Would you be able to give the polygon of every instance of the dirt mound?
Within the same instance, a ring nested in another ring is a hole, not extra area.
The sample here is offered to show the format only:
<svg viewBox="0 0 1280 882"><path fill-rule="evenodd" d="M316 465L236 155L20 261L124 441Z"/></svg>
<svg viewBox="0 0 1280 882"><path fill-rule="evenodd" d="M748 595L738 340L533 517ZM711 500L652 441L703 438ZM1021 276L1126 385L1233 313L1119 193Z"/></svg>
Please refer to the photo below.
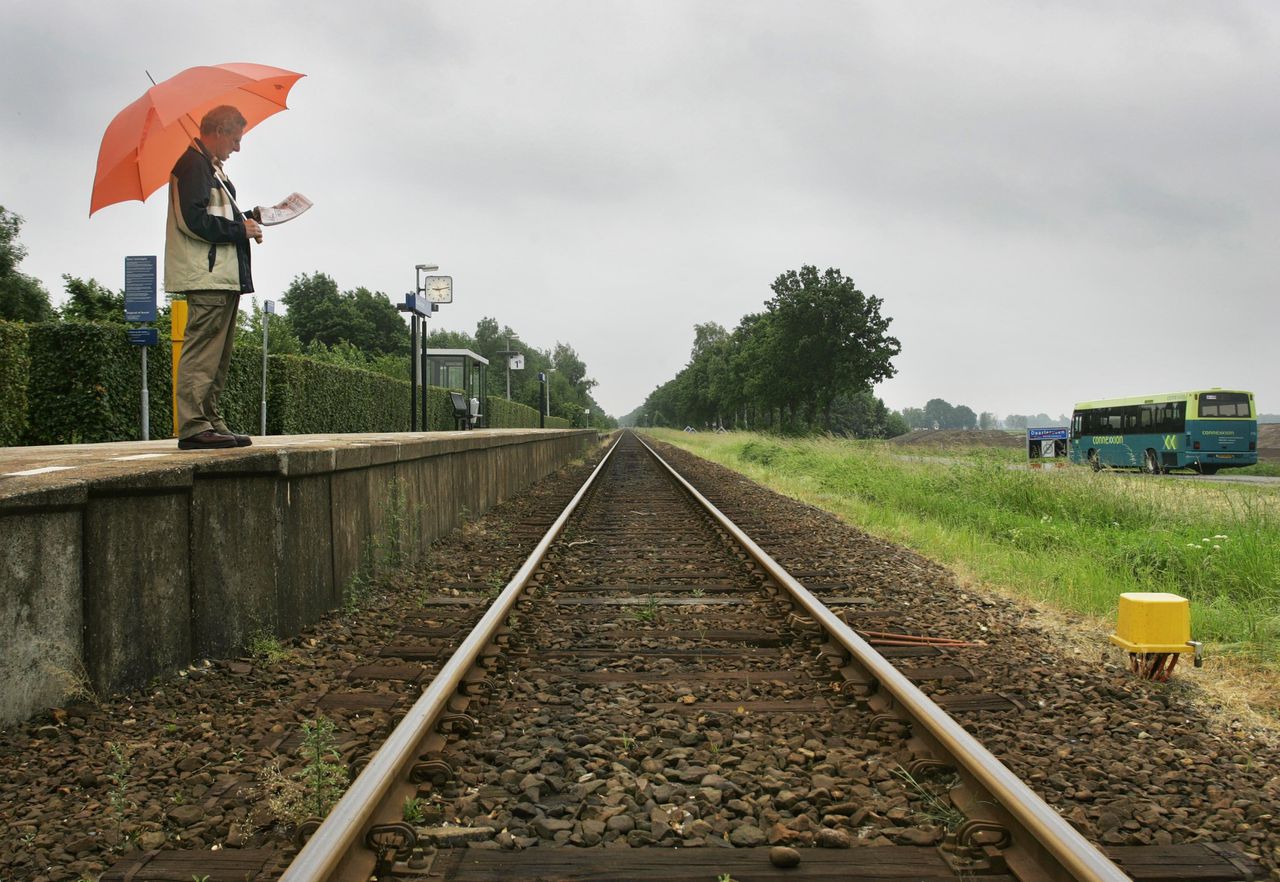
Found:
<svg viewBox="0 0 1280 882"><path fill-rule="evenodd" d="M993 430L914 430L907 434L890 439L891 443L903 445L912 445L936 448L988 448L992 447L1007 448L1024 448L1026 443L1024 433L1015 431Z"/></svg>
<svg viewBox="0 0 1280 882"><path fill-rule="evenodd" d="M1280 462L1280 423L1258 424L1258 452L1260 461L1267 462Z"/></svg>

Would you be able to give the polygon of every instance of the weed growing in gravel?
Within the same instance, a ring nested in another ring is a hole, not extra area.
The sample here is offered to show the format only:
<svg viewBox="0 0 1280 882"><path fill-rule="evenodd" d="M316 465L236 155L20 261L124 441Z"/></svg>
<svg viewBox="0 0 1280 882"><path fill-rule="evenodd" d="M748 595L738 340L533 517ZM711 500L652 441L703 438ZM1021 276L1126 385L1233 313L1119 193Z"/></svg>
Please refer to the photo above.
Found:
<svg viewBox="0 0 1280 882"><path fill-rule="evenodd" d="M912 776L905 768L899 766L892 770L894 775L902 780L923 804L923 808L916 813L918 817L941 826L949 832L954 832L967 820L964 814L951 803L945 795L959 780L954 777L938 783L939 789L943 791L943 795L939 795Z"/></svg>
<svg viewBox="0 0 1280 882"><path fill-rule="evenodd" d="M51 680L59 686L63 699L70 701L85 701L96 705L100 702L79 653L64 641L49 639L19 624L14 633L14 646L28 646L30 663L39 666Z"/></svg>
<svg viewBox="0 0 1280 882"><path fill-rule="evenodd" d="M304 767L288 775L280 767L278 762L273 762L262 771L260 780L268 806L278 820L294 826L309 818L323 818L346 790L348 779L347 769L341 760L334 735L335 727L332 721L322 716L302 724L303 742L300 750Z"/></svg>
<svg viewBox="0 0 1280 882"><path fill-rule="evenodd" d="M404 803L402 813L402 818L406 823L415 824L421 824L425 818L423 800L418 797L406 797Z"/></svg>
<svg viewBox="0 0 1280 882"><path fill-rule="evenodd" d="M497 596L506 586L508 581L502 573L494 572L487 577L486 582L490 589L489 593L493 596Z"/></svg>
<svg viewBox="0 0 1280 882"><path fill-rule="evenodd" d="M278 637L260 629L250 636L248 646L250 656L273 664L292 659L292 653L284 649Z"/></svg>
<svg viewBox="0 0 1280 882"><path fill-rule="evenodd" d="M107 747L111 757L106 770L106 776L111 785L107 795L107 802L110 807L118 839L117 848L122 848L128 844L128 837L123 834L123 824L135 806L127 795L130 773L134 764L127 745L117 742L107 742Z"/></svg>
<svg viewBox="0 0 1280 882"><path fill-rule="evenodd" d="M108 742L107 746L111 759L106 774L112 786L108 794L108 802L114 812L122 818L126 810L132 807L132 803L128 799L126 795L129 773L132 767L132 759L126 746L118 742Z"/></svg>
<svg viewBox="0 0 1280 882"><path fill-rule="evenodd" d="M636 619L643 622L652 623L658 620L660 605L656 596L651 594L644 605L636 608L632 614Z"/></svg>
<svg viewBox="0 0 1280 882"><path fill-rule="evenodd" d="M367 545L364 557L361 564L351 576L343 592L343 609L348 614L356 612L369 602L373 595L373 572L371 547Z"/></svg>
<svg viewBox="0 0 1280 882"><path fill-rule="evenodd" d="M409 562L410 550L417 547L421 530L420 523L414 512L410 512L403 480L396 478L390 482L388 494L382 510L382 532L373 542L378 567L401 568Z"/></svg>

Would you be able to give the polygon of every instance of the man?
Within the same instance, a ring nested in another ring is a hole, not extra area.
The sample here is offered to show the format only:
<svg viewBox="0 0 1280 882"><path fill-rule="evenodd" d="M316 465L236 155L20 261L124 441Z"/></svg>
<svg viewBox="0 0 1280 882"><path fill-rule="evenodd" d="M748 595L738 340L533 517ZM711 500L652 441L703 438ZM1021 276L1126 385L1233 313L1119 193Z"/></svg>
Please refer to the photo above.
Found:
<svg viewBox="0 0 1280 882"><path fill-rule="evenodd" d="M234 106L224 105L207 112L200 124L200 135L178 160L170 176L164 283L166 292L185 294L188 312L176 386L179 449L215 449L251 445L250 437L231 432L217 406L227 378L236 329L236 317L241 294L253 292L249 240L264 241L260 224L240 211L235 202L235 190L222 167L232 153L239 151L246 120Z"/></svg>

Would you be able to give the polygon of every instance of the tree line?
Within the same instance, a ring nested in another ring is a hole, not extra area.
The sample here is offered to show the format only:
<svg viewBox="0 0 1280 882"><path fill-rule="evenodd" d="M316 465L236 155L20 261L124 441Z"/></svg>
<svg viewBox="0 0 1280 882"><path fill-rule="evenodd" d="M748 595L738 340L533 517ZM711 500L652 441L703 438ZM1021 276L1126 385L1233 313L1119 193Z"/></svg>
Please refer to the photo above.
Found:
<svg viewBox="0 0 1280 882"><path fill-rule="evenodd" d="M265 319L272 353L300 355L409 380L410 339L404 316L385 294L362 286L341 291L333 278L319 271L297 275L280 298L288 312L267 315L256 298L244 299L238 318L237 345L260 345ZM524 355L525 369L511 372L511 399L539 410L543 394L536 375L541 371L549 376L550 415L569 419L574 425L607 428L616 424L590 395L597 382L589 377L587 366L569 343L560 342L545 350L523 340L515 330L488 316L478 323L474 334L442 330L429 332L425 343L430 348L466 348L489 359L487 395L505 398L507 387L506 356L501 354L508 346ZM22 218L0 206L0 320L30 322L60 321L123 322L124 292L110 289L95 280L63 275L66 302L56 309L41 282L17 269L27 251L19 240ZM168 340L170 307L167 302L159 307L156 325L163 340Z"/></svg>
<svg viewBox="0 0 1280 882"><path fill-rule="evenodd" d="M882 299L865 294L836 267L820 271L813 265L781 273L770 286L773 293L762 312L746 315L732 332L713 322L695 325L690 361L675 377L652 391L643 404L620 421L628 425L709 428L735 428L795 432L824 431L860 437L885 437L906 431L897 416L871 391L874 384L895 374L892 360L902 350L899 340L887 333L892 319L881 314Z"/></svg>
<svg viewBox="0 0 1280 882"><path fill-rule="evenodd" d="M930 399L922 408L907 407L898 412L904 424L911 429L927 429L936 430L949 429L970 430L974 429L991 430L1007 429L1020 430L1030 427L1068 426L1070 419L1064 415L1054 418L1045 413L1031 414L1010 414L1002 419L994 413L985 411L977 414L967 405L953 405L941 398Z"/></svg>

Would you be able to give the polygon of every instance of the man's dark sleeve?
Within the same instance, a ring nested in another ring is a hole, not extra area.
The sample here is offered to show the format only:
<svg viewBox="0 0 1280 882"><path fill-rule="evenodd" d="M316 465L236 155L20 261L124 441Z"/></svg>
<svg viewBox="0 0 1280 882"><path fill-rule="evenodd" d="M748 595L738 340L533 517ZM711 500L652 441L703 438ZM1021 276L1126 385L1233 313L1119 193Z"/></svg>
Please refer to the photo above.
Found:
<svg viewBox="0 0 1280 882"><path fill-rule="evenodd" d="M210 243L231 243L248 241L243 222L209 214L210 195L212 187L217 186L204 158L189 151L175 166L173 173L177 184L179 205L185 225L194 235Z"/></svg>

